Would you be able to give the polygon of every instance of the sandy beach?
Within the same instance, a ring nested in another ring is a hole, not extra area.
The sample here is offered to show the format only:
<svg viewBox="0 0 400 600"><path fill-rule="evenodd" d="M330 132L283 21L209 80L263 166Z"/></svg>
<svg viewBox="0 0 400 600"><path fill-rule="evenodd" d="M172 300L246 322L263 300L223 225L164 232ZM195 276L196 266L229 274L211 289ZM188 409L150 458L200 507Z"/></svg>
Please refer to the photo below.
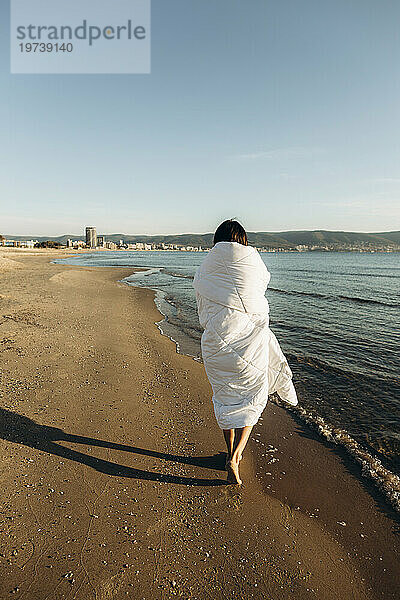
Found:
<svg viewBox="0 0 400 600"><path fill-rule="evenodd" d="M149 290L133 288L119 282L132 268L80 268L50 263L61 252L0 251L0 445L1 449L0 568L0 598L31 600L186 599L351 600L395 599L399 598L400 530L398 515L369 481L361 476L361 468L337 447L324 441L281 406L269 403L251 439L242 465L243 487L226 486L224 443L212 412L210 388L201 364L176 352L175 344L161 334L155 323L161 319ZM266 452L259 452L259 439L266 443Z"/></svg>

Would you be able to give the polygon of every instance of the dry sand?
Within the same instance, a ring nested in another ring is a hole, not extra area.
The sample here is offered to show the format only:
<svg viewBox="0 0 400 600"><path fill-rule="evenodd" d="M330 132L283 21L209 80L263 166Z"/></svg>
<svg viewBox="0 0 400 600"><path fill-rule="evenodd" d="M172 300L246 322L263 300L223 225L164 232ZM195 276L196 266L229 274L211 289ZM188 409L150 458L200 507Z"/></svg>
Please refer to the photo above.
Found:
<svg viewBox="0 0 400 600"><path fill-rule="evenodd" d="M49 257L58 253L55 252L7 253L7 259L18 261L15 269L8 264L0 275L0 392L1 497L0 518L0 597L28 600L150 599L284 599L353 600L399 598L399 520L387 504L359 475L358 468L332 445L323 442L282 408L270 403L243 460L244 487L225 486L223 439L212 414L210 389L201 364L175 353L175 344L161 335L154 322L160 319L151 292L117 283L133 269L79 268L50 264ZM260 439L271 452L260 452Z"/></svg>

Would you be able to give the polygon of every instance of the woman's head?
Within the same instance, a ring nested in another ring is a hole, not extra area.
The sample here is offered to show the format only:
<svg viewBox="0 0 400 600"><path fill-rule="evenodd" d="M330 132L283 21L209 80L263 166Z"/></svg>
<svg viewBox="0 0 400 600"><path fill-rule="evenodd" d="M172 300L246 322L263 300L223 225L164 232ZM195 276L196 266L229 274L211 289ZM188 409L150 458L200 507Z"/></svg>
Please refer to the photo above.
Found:
<svg viewBox="0 0 400 600"><path fill-rule="evenodd" d="M235 220L229 219L220 224L215 232L213 241L214 245L219 242L236 242L246 246L248 245L248 240L247 235L245 230L240 223Z"/></svg>

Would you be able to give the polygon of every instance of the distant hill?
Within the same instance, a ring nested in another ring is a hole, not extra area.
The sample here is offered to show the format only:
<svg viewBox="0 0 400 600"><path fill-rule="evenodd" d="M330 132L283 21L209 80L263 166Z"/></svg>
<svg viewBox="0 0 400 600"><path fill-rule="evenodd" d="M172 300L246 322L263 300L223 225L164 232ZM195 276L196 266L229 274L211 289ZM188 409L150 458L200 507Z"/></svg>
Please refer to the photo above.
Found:
<svg viewBox="0 0 400 600"><path fill-rule="evenodd" d="M258 247L281 248L289 249L301 245L320 247L338 247L363 245L371 248L385 246L400 249L400 231L368 233L322 230L302 231L264 232L252 232L248 234L250 244ZM213 237L213 233L199 234L189 233L185 234L163 235L131 235L119 233L115 234L105 235L106 239L118 243L121 239L128 243L142 242L147 243L159 243L211 247ZM15 236L2 234L8 239L23 240L36 239L41 242L51 239L65 245L68 239L84 239L84 235L65 235L56 237L42 236ZM98 235L103 235L100 231Z"/></svg>
<svg viewBox="0 0 400 600"><path fill-rule="evenodd" d="M285 243L291 246L304 245L312 246L339 245L349 245L365 243L371 245L386 245L391 246L400 245L400 232L367 233L320 230L311 231L305 230L303 231L288 231L276 233L261 233L249 234L249 237L255 245L262 246L273 241L279 243Z"/></svg>
<svg viewBox="0 0 400 600"><path fill-rule="evenodd" d="M397 244L400 244L400 232L398 231L393 231L391 232L387 232L379 233L375 234L375 235L384 237L391 240Z"/></svg>

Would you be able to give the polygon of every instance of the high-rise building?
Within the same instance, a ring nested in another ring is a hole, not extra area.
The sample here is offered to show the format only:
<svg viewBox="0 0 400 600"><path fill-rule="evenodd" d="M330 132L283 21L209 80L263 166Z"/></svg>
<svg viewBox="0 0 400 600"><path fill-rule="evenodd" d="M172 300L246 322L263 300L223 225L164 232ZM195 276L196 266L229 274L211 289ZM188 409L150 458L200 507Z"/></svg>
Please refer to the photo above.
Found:
<svg viewBox="0 0 400 600"><path fill-rule="evenodd" d="M86 227L86 243L87 247L92 248L96 248L97 246L97 239L96 228L94 227Z"/></svg>

